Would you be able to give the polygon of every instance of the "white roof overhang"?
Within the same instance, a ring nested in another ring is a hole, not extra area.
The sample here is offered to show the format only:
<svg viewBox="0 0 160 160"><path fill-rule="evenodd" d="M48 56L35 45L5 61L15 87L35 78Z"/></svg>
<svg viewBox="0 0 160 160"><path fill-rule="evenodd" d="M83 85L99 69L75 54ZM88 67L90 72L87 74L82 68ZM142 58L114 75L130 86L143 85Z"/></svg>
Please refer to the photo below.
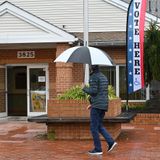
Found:
<svg viewBox="0 0 160 160"><path fill-rule="evenodd" d="M17 43L51 43L70 42L74 42L78 40L76 37L57 27L28 12L16 6L11 3L6 1L0 5L0 44Z"/></svg>

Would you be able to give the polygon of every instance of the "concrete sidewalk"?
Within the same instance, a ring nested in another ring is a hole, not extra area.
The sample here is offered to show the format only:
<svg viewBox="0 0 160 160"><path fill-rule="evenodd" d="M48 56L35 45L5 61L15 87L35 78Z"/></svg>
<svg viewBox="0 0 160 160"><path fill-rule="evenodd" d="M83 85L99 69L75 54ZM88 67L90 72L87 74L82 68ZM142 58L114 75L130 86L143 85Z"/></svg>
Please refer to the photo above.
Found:
<svg viewBox="0 0 160 160"><path fill-rule="evenodd" d="M39 124L31 122L23 121L15 121L0 119L0 160L160 160L160 125L135 125L127 124L122 126L122 132L118 139L117 138L118 145L111 153L107 153L107 147L104 141L102 143L104 155L100 156L91 156L87 154L88 150L92 149L92 141L50 141L45 139L42 135L45 135L47 131L46 124Z"/></svg>

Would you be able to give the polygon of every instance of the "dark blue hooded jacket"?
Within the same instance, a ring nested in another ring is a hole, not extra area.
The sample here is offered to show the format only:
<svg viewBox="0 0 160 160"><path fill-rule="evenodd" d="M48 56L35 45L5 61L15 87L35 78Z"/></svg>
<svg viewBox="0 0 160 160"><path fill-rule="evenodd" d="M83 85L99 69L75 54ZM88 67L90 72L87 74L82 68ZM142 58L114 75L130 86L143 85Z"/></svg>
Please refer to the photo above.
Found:
<svg viewBox="0 0 160 160"><path fill-rule="evenodd" d="M90 76L89 83L89 87L85 87L84 86L83 91L86 93L90 95L90 103L92 107L100 109L107 111L108 109L108 81L105 75L103 75L100 71L99 73L99 69L95 69L97 70L94 70L92 74Z"/></svg>

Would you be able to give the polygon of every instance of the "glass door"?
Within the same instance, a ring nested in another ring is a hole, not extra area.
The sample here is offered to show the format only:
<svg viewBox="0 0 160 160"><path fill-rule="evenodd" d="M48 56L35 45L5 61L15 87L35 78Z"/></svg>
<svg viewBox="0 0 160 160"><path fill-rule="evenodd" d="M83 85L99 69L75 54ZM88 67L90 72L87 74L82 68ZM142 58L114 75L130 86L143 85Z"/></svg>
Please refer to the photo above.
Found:
<svg viewBox="0 0 160 160"><path fill-rule="evenodd" d="M27 72L28 77L27 82L28 89L27 93L28 101L28 116L37 116L47 114L47 108L48 90L48 82L47 84L48 78L48 66L46 65L41 65L39 66L28 66L27 69L28 74Z"/></svg>

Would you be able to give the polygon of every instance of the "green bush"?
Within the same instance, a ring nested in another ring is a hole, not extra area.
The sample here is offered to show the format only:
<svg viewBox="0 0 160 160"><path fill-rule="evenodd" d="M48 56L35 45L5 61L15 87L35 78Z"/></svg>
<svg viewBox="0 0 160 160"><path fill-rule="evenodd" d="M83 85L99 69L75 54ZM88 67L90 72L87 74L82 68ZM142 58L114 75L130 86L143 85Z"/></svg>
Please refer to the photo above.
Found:
<svg viewBox="0 0 160 160"><path fill-rule="evenodd" d="M125 103L124 105L123 103L122 107L122 111L126 111L126 108L128 108L129 111L140 113L145 111L146 109L146 107L145 102L144 104L138 105L139 104L136 105L132 104L134 105L129 104L127 107Z"/></svg>
<svg viewBox="0 0 160 160"><path fill-rule="evenodd" d="M108 85L108 97L110 100L113 99L117 98L115 91L115 90L112 85Z"/></svg>
<svg viewBox="0 0 160 160"><path fill-rule="evenodd" d="M63 95L58 96L58 99L63 100L73 99L76 100L87 100L88 99L88 95L87 94L83 92L82 88L80 86L76 85L77 86L74 86L62 94Z"/></svg>
<svg viewBox="0 0 160 160"><path fill-rule="evenodd" d="M62 94L63 95L58 96L58 99L61 100L66 100L70 99L79 100L88 100L89 97L90 96L83 92L83 91L81 87L82 86L75 85L77 86L74 86ZM108 87L108 95L109 99L112 99L117 98L115 92L114 88L110 85Z"/></svg>

